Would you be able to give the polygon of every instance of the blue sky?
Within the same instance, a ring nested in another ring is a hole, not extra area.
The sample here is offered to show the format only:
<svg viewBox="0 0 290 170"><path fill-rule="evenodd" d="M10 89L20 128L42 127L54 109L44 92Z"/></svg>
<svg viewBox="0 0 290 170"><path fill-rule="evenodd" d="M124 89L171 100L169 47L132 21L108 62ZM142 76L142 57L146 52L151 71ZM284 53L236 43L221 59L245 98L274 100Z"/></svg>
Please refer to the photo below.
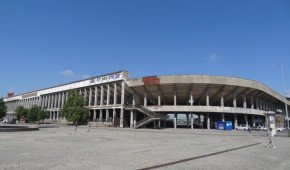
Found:
<svg viewBox="0 0 290 170"><path fill-rule="evenodd" d="M177 0L104 0L100 1L94 0L77 1L71 0L32 0L23 1L0 0L0 97L6 97L7 90L13 90L15 94L23 93L106 73L122 70L129 70L131 78L157 75L180 74L200 74L238 77L258 81L282 94L281 70L271 65L283 63L284 67L286 90L290 90L290 1L275 1L269 0L257 1L243 0L238 1L226 0L213 1Z"/></svg>

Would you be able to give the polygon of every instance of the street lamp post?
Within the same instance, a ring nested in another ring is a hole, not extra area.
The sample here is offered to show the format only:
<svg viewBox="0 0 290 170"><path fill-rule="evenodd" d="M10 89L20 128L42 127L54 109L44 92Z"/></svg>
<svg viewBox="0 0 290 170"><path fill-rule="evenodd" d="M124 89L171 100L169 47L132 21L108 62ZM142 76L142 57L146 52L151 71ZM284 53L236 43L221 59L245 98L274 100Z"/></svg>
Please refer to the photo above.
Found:
<svg viewBox="0 0 290 170"><path fill-rule="evenodd" d="M289 120L288 113L287 101L286 103L287 100L286 97L285 85L284 76L283 70L283 66L284 65L280 64L282 77L283 86L284 98L285 107L286 115L286 120L288 132L288 137L290 137ZM272 67L277 67L280 65L275 65Z"/></svg>

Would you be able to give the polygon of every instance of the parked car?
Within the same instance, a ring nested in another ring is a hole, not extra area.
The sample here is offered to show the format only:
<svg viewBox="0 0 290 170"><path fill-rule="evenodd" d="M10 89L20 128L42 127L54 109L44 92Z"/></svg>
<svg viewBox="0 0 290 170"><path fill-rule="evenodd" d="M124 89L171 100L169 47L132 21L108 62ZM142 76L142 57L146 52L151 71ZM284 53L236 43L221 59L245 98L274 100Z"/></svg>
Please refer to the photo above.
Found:
<svg viewBox="0 0 290 170"><path fill-rule="evenodd" d="M284 129L281 127L276 127L276 131L278 131L282 132Z"/></svg>
<svg viewBox="0 0 290 170"><path fill-rule="evenodd" d="M255 130L262 131L262 130L267 131L267 128L266 128L262 126L257 126L255 129Z"/></svg>
<svg viewBox="0 0 290 170"><path fill-rule="evenodd" d="M236 130L248 130L249 126L244 124L242 124L238 126L237 125Z"/></svg>

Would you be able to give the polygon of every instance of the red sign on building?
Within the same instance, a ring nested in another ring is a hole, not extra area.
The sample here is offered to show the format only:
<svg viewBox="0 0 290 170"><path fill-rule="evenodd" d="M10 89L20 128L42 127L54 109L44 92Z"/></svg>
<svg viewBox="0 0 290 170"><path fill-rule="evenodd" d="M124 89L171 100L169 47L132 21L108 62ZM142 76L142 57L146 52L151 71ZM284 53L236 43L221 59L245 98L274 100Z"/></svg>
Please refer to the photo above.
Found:
<svg viewBox="0 0 290 170"><path fill-rule="evenodd" d="M157 76L153 76L151 77L144 77L142 78L142 82L144 82L144 86L145 85L159 84L159 78L158 80Z"/></svg>

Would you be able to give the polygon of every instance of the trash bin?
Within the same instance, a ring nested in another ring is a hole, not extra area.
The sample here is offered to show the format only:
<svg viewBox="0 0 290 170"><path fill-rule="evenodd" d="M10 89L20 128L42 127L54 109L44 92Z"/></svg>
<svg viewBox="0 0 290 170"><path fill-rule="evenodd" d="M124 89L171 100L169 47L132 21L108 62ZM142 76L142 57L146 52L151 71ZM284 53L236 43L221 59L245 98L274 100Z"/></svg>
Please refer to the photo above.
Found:
<svg viewBox="0 0 290 170"><path fill-rule="evenodd" d="M216 129L221 130L232 130L232 122L230 121L226 121L222 122L218 121L217 123L216 121Z"/></svg>

